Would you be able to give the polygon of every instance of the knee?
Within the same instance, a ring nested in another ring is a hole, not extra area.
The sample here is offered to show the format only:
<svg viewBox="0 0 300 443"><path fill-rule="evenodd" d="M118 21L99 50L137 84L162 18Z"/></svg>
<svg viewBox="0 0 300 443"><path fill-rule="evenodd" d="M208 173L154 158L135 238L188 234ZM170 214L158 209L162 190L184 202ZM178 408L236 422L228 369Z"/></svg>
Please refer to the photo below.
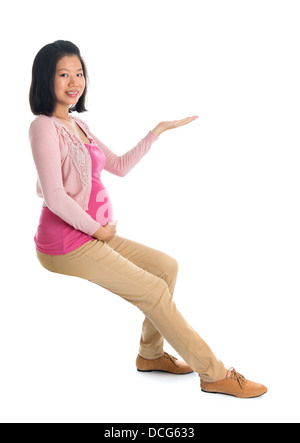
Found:
<svg viewBox="0 0 300 443"><path fill-rule="evenodd" d="M177 278L177 276L179 269L179 265L176 259L172 257L167 255L166 258L165 269L165 273L168 278L172 280Z"/></svg>

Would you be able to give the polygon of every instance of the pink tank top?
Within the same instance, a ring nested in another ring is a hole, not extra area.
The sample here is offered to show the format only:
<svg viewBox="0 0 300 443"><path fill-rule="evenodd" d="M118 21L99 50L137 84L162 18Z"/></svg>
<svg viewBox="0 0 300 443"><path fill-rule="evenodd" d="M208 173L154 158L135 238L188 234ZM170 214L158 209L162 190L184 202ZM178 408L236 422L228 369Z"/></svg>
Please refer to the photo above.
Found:
<svg viewBox="0 0 300 443"><path fill-rule="evenodd" d="M39 223L34 239L36 245L36 249L43 253L50 255L59 255L66 254L76 249L88 241L95 240L95 238L75 229L51 211L48 207L42 207L42 211L40 216ZM87 213L95 220L103 226L113 220L113 210L110 198L107 191L102 183L100 176L106 162L105 156L102 150L91 140L91 144L85 144L91 156L92 164L92 186Z"/></svg>

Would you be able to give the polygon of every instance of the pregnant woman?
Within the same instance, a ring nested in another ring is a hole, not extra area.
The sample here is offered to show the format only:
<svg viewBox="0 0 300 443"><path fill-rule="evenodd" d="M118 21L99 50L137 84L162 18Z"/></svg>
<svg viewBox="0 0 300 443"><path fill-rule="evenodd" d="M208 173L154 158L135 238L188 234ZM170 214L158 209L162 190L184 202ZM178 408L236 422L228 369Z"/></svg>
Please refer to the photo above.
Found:
<svg viewBox="0 0 300 443"><path fill-rule="evenodd" d="M44 268L52 272L83 278L120 296L140 309L145 315L136 364L138 371L164 371L176 374L184 374L194 371L199 374L201 389L205 392L226 394L246 398L259 396L267 392L266 387L246 379L233 368L227 370L210 348L187 322L178 310L173 300L173 295L178 269L177 260L162 252L117 235L111 199L100 177L103 169L123 178L145 155L163 132L192 122L197 116L171 122L161 122L152 130L131 150L120 156L116 155L96 137L85 122L72 114L85 112L87 69L77 46L70 42L60 40L43 47L37 54L33 63L30 93L30 106L35 118L30 126L29 135L32 152L38 176L37 193L43 200L39 224L34 238L38 260ZM163 347L164 339L175 349L184 361L179 360L165 352Z"/></svg>

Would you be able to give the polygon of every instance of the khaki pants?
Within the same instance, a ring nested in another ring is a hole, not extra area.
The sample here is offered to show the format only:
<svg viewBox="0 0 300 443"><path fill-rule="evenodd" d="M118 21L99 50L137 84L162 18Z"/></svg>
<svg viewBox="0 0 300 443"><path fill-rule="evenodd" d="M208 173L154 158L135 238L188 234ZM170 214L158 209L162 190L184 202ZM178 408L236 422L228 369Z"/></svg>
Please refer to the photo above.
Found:
<svg viewBox="0 0 300 443"><path fill-rule="evenodd" d="M36 250L37 256L42 266L48 270L53 272L86 279L120 296L137 307L145 314L140 343L139 353L143 358L154 359L163 355L163 342L164 338L203 380L207 382L214 381L224 377L226 371L222 362L217 359L209 347L186 321L178 310L172 298L176 281L178 269L177 261L165 253L121 237L116 234L113 239L106 243L96 239L88 242L71 252L64 255L47 255Z"/></svg>

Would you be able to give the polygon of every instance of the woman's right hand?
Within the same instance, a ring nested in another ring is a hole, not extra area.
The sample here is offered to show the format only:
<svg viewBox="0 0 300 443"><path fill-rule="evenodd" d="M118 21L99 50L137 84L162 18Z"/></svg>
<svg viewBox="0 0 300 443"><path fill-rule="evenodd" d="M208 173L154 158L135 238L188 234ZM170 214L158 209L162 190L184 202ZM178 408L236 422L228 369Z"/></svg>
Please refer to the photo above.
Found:
<svg viewBox="0 0 300 443"><path fill-rule="evenodd" d="M93 234L93 238L94 237L101 241L106 242L110 241L116 234L116 224L108 224L104 226L100 226L100 228Z"/></svg>

